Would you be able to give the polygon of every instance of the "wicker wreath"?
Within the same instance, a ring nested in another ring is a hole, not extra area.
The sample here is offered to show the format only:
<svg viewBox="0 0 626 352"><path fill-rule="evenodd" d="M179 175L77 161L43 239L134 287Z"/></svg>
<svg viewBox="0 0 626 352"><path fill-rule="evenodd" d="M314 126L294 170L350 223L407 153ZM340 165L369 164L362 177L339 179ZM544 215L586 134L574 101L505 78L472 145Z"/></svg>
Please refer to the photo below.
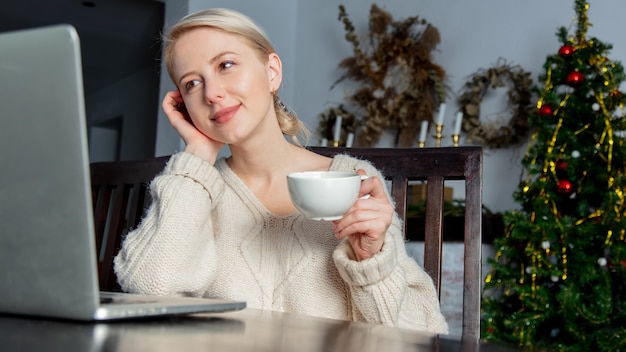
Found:
<svg viewBox="0 0 626 352"><path fill-rule="evenodd" d="M486 70L482 69L471 75L465 84L458 100L463 113L462 130L467 133L466 141L473 142L492 148L502 148L519 143L525 139L529 131L528 118L534 109L531 103L531 91L532 81L530 77L530 73L526 72L519 66L511 66L500 60L497 65ZM494 89L508 86L508 105L511 116L507 124L500 122L485 124L480 123L480 105L486 93L490 88Z"/></svg>

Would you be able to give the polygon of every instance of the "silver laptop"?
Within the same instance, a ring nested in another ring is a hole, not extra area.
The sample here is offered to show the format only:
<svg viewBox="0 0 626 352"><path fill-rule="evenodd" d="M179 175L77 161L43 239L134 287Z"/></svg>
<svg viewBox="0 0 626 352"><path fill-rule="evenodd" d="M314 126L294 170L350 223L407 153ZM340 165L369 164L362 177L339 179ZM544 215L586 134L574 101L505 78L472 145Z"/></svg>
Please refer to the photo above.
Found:
<svg viewBox="0 0 626 352"><path fill-rule="evenodd" d="M99 292L91 194L87 137L79 37L71 25L56 25L19 31L0 33L0 196L0 313L41 316L82 320L106 320L204 312L217 312L244 309L246 302L196 298L144 296L120 293Z"/></svg>

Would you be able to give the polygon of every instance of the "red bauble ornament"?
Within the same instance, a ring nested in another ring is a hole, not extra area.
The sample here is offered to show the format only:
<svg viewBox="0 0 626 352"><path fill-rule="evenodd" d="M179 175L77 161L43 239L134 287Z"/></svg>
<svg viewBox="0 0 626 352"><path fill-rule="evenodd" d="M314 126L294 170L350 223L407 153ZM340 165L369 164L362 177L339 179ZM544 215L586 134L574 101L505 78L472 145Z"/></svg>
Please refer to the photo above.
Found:
<svg viewBox="0 0 626 352"><path fill-rule="evenodd" d="M576 87L582 84L584 80L584 76L582 73L578 72L572 72L568 74L566 79L566 83L571 86Z"/></svg>
<svg viewBox="0 0 626 352"><path fill-rule="evenodd" d="M571 181L567 180L559 180L557 184L557 192L560 194L565 195L569 195L573 192L574 188L573 184Z"/></svg>
<svg viewBox="0 0 626 352"><path fill-rule="evenodd" d="M559 55L560 55L565 58L570 58L573 54L575 50L575 49L573 46L569 45L563 45L559 50Z"/></svg>
<svg viewBox="0 0 626 352"><path fill-rule="evenodd" d="M545 116L549 116L553 114L553 108L549 105L545 104L541 106L538 111L539 114Z"/></svg>
<svg viewBox="0 0 626 352"><path fill-rule="evenodd" d="M616 90L609 92L609 95L616 99L620 99L622 95L621 91L617 90Z"/></svg>
<svg viewBox="0 0 626 352"><path fill-rule="evenodd" d="M564 160L560 160L556 162L556 169L559 171L565 171L568 165L567 162L563 161Z"/></svg>

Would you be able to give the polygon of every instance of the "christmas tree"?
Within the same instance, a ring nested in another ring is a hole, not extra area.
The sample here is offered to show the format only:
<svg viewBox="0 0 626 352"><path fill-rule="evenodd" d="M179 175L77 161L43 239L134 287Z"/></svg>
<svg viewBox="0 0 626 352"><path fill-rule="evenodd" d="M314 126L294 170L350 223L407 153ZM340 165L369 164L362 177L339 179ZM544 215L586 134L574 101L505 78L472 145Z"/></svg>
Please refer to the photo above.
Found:
<svg viewBox="0 0 626 352"><path fill-rule="evenodd" d="M574 5L577 21L575 33L569 34L567 28L561 27L557 32L561 47L548 57L533 92L538 96L537 108L528 121L533 131L526 153L522 160L525 171L514 198L522 207L504 213L505 235L494 242L496 257L489 260L493 268L486 279L483 303L482 335L485 339L509 342L522 346L546 347L566 351L626 351L626 120L624 116L624 96L618 88L625 78L623 66L618 62L609 60L607 55L612 47L595 38L588 38L588 2L576 0Z"/></svg>

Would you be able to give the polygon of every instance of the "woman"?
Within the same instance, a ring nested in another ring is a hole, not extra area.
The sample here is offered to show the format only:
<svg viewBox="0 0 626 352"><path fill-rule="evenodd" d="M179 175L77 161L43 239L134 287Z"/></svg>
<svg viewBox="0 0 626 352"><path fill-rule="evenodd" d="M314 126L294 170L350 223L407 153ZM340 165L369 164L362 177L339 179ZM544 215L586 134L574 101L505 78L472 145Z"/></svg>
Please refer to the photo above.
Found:
<svg viewBox="0 0 626 352"><path fill-rule="evenodd" d="M164 170L151 183L153 202L138 228L128 235L115 262L116 273L124 291L161 295L175 294L245 300L249 307L389 325L447 334L447 325L440 311L432 280L406 253L400 223L378 171L368 162L341 155L332 159L311 152L301 146L297 136L307 135L306 128L276 95L282 80L282 63L263 31L246 16L227 9L212 9L188 15L175 25L165 39L164 58L170 75L178 90L166 93L162 106L171 124L186 143L185 150L172 156ZM308 220L296 211L289 197L286 180L287 173L305 170L349 170L372 176L362 182L360 195L370 194L370 198L358 200L342 219L332 222ZM232 156L217 159L219 150L228 143Z"/></svg>

